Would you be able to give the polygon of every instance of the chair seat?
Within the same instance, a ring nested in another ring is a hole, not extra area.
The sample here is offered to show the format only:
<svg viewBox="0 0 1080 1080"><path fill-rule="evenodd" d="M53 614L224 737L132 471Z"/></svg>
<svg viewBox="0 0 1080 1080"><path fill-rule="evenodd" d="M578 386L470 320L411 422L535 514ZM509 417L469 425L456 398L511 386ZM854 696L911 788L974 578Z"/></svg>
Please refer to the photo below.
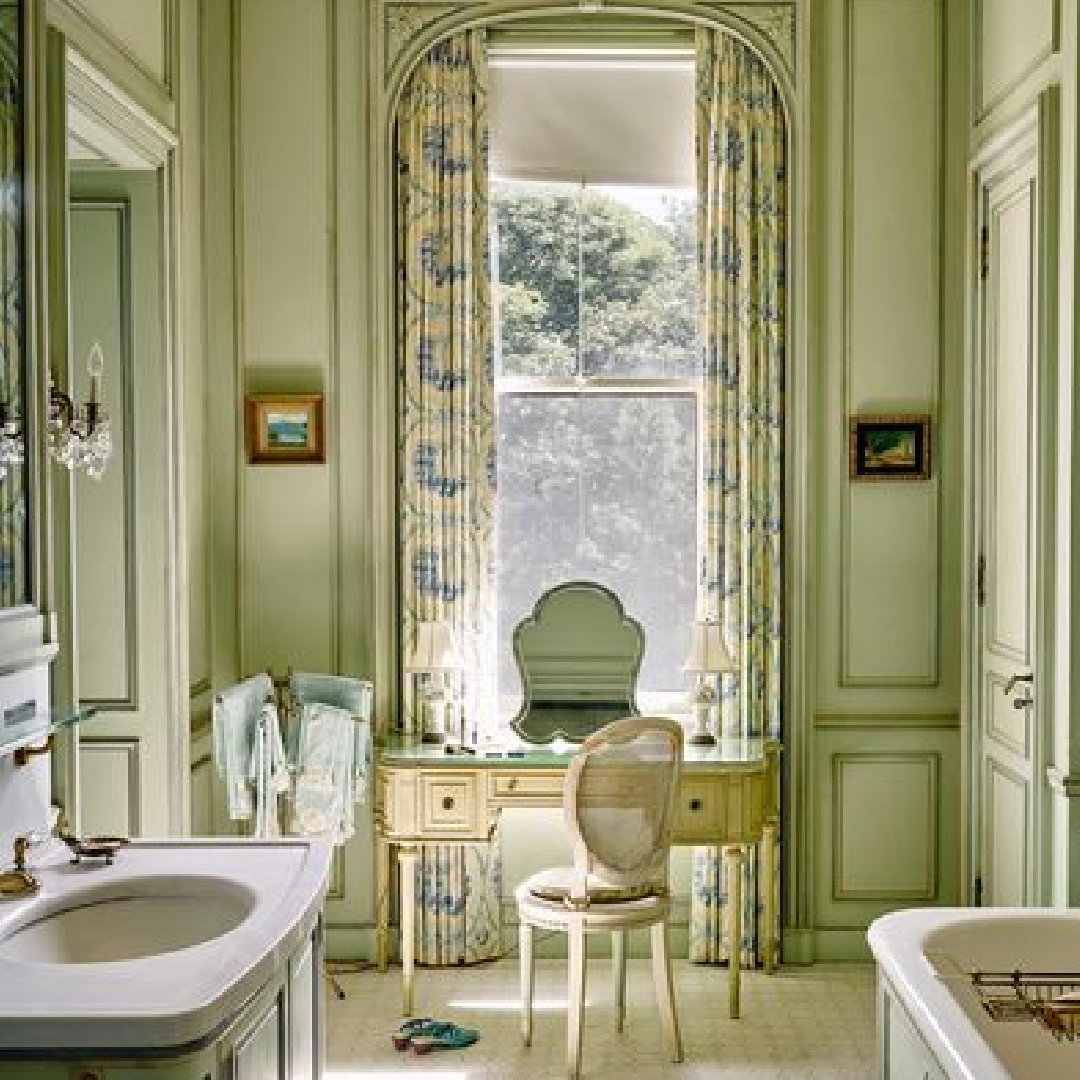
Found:
<svg viewBox="0 0 1080 1080"><path fill-rule="evenodd" d="M629 886L614 886L596 874L588 874L586 878L586 894L590 904L620 903L664 896L665 890L653 884L642 882ZM579 876L572 867L557 867L543 870L531 876L524 885L533 896L541 900L563 901L570 897L579 881Z"/></svg>
<svg viewBox="0 0 1080 1080"><path fill-rule="evenodd" d="M630 929L651 925L666 920L669 905L667 895L655 891L646 895L632 895L636 890L616 889L597 882L595 890L590 891L587 905L573 906L568 902L573 870L568 867L541 871L522 882L515 891L519 920L544 929L564 930L570 921L579 921L587 931Z"/></svg>

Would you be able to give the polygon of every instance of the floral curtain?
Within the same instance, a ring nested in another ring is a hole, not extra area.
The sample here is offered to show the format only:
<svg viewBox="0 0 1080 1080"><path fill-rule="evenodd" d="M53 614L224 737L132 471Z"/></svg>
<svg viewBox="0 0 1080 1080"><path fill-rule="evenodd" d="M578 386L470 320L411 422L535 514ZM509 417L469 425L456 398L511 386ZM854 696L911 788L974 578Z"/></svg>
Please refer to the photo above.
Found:
<svg viewBox="0 0 1080 1080"><path fill-rule="evenodd" d="M19 6L0 7L0 403L6 408L6 418L17 431L19 420L25 437L23 358L23 210L22 144L23 140L22 104L23 90L19 59L20 23ZM0 459L0 607L17 606L26 602L26 467L20 461Z"/></svg>
<svg viewBox="0 0 1080 1080"><path fill-rule="evenodd" d="M472 30L441 41L421 60L404 89L397 108L395 135L398 309L400 598L402 639L407 651L419 621L446 620L454 625L466 666L460 689L467 724L484 726L494 711L495 576L494 572L495 404L488 215L488 75L484 32ZM496 838L490 845L424 846L417 867L417 960L422 963L468 963L497 955L501 945L501 862ZM407 730L416 730L410 674L405 673L403 710Z"/></svg>
<svg viewBox="0 0 1080 1080"><path fill-rule="evenodd" d="M724 624L738 670L724 680L720 717L725 734L779 737L781 722L783 435L785 344L786 127L781 98L774 80L758 56L731 34L700 28L696 32L696 154L699 254L705 351L704 386L702 596L706 615ZM726 940L726 890L722 862L712 849L695 849L689 955L694 961L715 962L731 959L731 943ZM778 881L761 881L759 851L752 851L744 864L741 964L756 964L764 889L778 889Z"/></svg>

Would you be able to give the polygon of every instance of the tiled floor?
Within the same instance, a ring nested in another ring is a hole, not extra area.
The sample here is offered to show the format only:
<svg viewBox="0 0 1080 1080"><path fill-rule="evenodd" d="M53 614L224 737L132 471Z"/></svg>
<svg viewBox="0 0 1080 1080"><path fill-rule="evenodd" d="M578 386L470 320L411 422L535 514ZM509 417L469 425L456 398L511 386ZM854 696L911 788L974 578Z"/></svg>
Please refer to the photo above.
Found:
<svg viewBox="0 0 1080 1080"><path fill-rule="evenodd" d="M874 1080L874 969L868 965L827 964L783 968L770 977L758 972L744 973L741 1020L728 1020L726 971L677 961L675 968L677 1000L685 1050L685 1062L676 1066L665 1059L648 961L630 961L627 1024L622 1036L615 1031L607 963L591 961L584 1028L582 1080L706 1080ZM538 961L533 1046L524 1049L520 1041L516 960L506 960L470 968L418 970L418 1011L480 1029L481 1039L470 1048L421 1055L395 1052L389 1035L399 1023L400 968L385 974L366 972L342 977L346 1001L327 993L327 1080L383 1080L404 1075L425 1080L536 1080L565 1076L565 961Z"/></svg>

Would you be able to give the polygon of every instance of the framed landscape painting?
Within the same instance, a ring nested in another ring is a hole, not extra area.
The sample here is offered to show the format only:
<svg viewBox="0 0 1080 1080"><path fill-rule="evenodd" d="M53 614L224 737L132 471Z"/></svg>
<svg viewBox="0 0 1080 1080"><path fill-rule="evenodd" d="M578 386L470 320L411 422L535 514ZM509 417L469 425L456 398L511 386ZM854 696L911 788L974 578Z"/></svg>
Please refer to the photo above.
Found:
<svg viewBox="0 0 1080 1080"><path fill-rule="evenodd" d="M252 464L324 463L325 459L325 447L323 413L323 396L319 394L249 394L245 400L245 424L248 460Z"/></svg>
<svg viewBox="0 0 1080 1080"><path fill-rule="evenodd" d="M849 474L853 481L924 481L930 476L930 417L923 414L874 414L854 416L849 419Z"/></svg>

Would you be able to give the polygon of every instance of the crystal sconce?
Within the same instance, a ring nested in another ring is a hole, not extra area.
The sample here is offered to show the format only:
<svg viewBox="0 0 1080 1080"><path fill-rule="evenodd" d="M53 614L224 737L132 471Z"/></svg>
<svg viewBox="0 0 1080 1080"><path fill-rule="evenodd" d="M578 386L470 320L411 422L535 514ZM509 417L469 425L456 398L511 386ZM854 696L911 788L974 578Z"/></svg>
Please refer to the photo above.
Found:
<svg viewBox="0 0 1080 1080"><path fill-rule="evenodd" d="M47 423L47 441L50 454L55 461L71 471L82 469L88 476L99 479L103 474L112 452L112 436L107 414L100 398L104 359L100 345L95 342L88 355L87 368L90 379L89 400L77 407L68 395L50 384Z"/></svg>
<svg viewBox="0 0 1080 1080"><path fill-rule="evenodd" d="M101 399L101 383L104 367L104 356L99 344L95 343L88 354L87 367L90 378L90 395L85 403L77 406L68 395L54 386L50 380L47 417L47 448L52 459L70 471L83 470L88 476L98 479L102 476L112 454L112 435L107 413ZM10 414L6 403L0 403L0 481L5 477L9 468L22 464L26 457L21 420Z"/></svg>

